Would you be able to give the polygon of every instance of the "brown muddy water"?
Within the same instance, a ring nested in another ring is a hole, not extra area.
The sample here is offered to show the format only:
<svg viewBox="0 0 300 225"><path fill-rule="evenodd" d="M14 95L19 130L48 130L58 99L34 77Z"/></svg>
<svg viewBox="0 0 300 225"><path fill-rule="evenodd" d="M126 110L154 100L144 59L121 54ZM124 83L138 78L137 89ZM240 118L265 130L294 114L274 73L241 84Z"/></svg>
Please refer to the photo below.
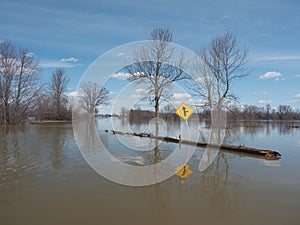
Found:
<svg viewBox="0 0 300 225"><path fill-rule="evenodd" d="M209 168L202 173L197 170L203 149L197 149L189 162L190 167L193 172L188 178L181 178L175 175L163 182L153 185L141 187L124 186L108 180L97 174L84 160L77 146L73 133L72 124L27 124L22 126L8 127L0 127L0 224L7 225L54 225L99 224L103 225L142 224L156 225L165 224L231 224L300 225L300 129L293 125L299 125L299 122L288 123L266 122L260 122L255 127L242 124L237 128L228 133L225 142L233 144L276 150L282 154L282 158L277 161L270 161L241 154L234 154L226 152L220 152ZM134 139L126 136L121 143L116 136L105 132L111 122L110 119L97 119L97 125L102 142L111 152L125 162L139 165L154 162L157 157L161 160L169 155L175 144L161 143L159 156L154 156L152 151L145 151L135 155L124 152L129 147L123 142L131 142L138 147L146 143L145 139ZM128 129L128 123L117 119L113 119L118 128L124 130ZM139 131L144 129L143 125L132 125L131 129ZM170 129L176 136L176 125ZM201 123L203 130L207 129L205 123Z"/></svg>

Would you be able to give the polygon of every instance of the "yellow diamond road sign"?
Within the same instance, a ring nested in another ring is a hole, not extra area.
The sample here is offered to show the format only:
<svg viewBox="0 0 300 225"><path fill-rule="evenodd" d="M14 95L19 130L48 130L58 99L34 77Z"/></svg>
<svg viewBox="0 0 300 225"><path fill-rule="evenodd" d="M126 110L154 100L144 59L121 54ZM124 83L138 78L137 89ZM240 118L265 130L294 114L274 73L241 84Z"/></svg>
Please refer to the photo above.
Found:
<svg viewBox="0 0 300 225"><path fill-rule="evenodd" d="M176 175L181 177L182 178L187 178L189 175L193 173L192 170L189 169L189 165L188 164L184 164L184 165L177 167L175 173Z"/></svg>
<svg viewBox="0 0 300 225"><path fill-rule="evenodd" d="M175 113L181 117L182 119L187 120L191 115L194 111L194 109L187 105L188 104L182 103L177 109Z"/></svg>

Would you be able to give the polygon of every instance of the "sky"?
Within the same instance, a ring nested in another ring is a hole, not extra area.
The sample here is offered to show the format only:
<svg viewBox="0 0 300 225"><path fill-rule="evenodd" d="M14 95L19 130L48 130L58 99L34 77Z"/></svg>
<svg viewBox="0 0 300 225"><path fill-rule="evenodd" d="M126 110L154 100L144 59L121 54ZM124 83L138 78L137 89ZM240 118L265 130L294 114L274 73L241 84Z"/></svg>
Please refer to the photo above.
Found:
<svg viewBox="0 0 300 225"><path fill-rule="evenodd" d="M300 108L300 12L300 2L296 0L230 0L226 1L220 0L188 0L184 1L174 0L155 0L147 1L128 0L124 1L104 0L75 0L71 1L43 0L0 0L0 40L10 40L18 47L26 48L35 55L39 61L42 79L48 80L55 68L62 67L70 78L69 92L74 92L82 76L92 63L99 57L114 48L129 43L148 39L152 30L156 28L169 28L173 33L173 42L194 51L206 46L212 38L229 31L236 36L239 46L249 50L251 61L246 65L250 72L248 77L233 83L232 91L238 96L240 104L247 104L256 105L261 107L267 104L276 107L281 104L290 105L295 108ZM115 75L108 85L112 101L128 83L121 75ZM173 98L185 98L189 97L187 93L174 93ZM135 96L141 93L143 88L132 87Z"/></svg>

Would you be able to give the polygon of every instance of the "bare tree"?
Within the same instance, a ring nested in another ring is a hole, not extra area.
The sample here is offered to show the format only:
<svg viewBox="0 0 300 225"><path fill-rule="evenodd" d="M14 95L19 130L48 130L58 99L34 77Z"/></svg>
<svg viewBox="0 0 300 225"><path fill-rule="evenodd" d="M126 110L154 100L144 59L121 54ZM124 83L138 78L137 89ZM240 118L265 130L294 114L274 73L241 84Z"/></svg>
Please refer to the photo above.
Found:
<svg viewBox="0 0 300 225"><path fill-rule="evenodd" d="M128 73L131 75L129 79L130 81L134 81L138 80L144 84L148 85L149 95L154 95L154 99L150 100L155 103L154 104L155 113L156 117L159 117L159 106L162 98L168 98L169 96L170 90L169 90L173 82L189 78L183 71L184 63L184 58L185 57L181 56L175 59L174 54L174 49L169 46L169 44L172 40L172 33L167 29L154 29L151 34L151 38L152 42L147 46L145 46L137 51L133 58L136 63L133 64L126 67ZM172 62L172 65L171 65L163 62Z"/></svg>
<svg viewBox="0 0 300 225"><path fill-rule="evenodd" d="M53 113L52 98L49 93L44 90L43 89L36 100L36 106L37 106L34 112L35 118L35 119L40 120L53 120L55 115Z"/></svg>
<svg viewBox="0 0 300 225"><path fill-rule="evenodd" d="M271 109L272 109L270 104L267 104L266 107L266 112L267 116L266 114L266 119L270 120L268 119L270 119L270 115Z"/></svg>
<svg viewBox="0 0 300 225"><path fill-rule="evenodd" d="M288 119L290 116L293 110L291 106L287 105L279 105L278 108L278 112L280 120L288 120Z"/></svg>
<svg viewBox="0 0 300 225"><path fill-rule="evenodd" d="M89 81L82 84L80 88L81 92L81 99L83 104L82 105L83 109L90 114L94 114L96 110L96 107L107 104L109 99L109 91L105 88L94 82Z"/></svg>
<svg viewBox="0 0 300 225"><path fill-rule="evenodd" d="M127 110L126 107L122 107L120 110L120 117L122 118L126 118L128 116L129 112L128 108Z"/></svg>
<svg viewBox="0 0 300 225"><path fill-rule="evenodd" d="M67 85L68 85L70 79L66 75L64 69L60 68L57 68L53 73L52 75L51 82L49 86L50 90L50 94L52 98L52 103L55 110L55 118L60 120L64 120L67 112L67 105L68 101L67 98L64 93L67 89Z"/></svg>
<svg viewBox="0 0 300 225"><path fill-rule="evenodd" d="M203 48L197 53L200 59L195 64L199 74L199 77L197 81L201 88L198 87L194 89L201 98L205 100L206 105L211 108L220 109L224 107L226 100L237 100L237 96L231 93L232 82L237 79L240 79L248 75L244 68L245 64L249 61L249 57L248 50L243 50L238 46L236 38L232 33L228 32L223 35L212 40L207 48Z"/></svg>
<svg viewBox="0 0 300 225"><path fill-rule="evenodd" d="M38 78L37 71L38 62L35 58L33 54L26 49L18 49L9 41L0 42L0 95L1 115L0 122L7 124L16 124L21 122L28 117L30 111L32 111L35 107L34 103L39 91L42 88Z"/></svg>

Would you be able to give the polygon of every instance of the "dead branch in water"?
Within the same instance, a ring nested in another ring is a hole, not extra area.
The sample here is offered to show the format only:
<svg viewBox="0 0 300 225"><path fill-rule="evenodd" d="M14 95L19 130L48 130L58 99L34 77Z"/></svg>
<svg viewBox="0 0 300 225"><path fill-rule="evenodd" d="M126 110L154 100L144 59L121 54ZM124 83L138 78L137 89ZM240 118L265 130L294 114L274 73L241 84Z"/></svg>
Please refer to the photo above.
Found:
<svg viewBox="0 0 300 225"><path fill-rule="evenodd" d="M271 150L265 150L254 148L243 146L237 146L225 144L221 144L220 146L216 144L211 144L204 142L198 142L186 140L182 140L177 138L170 137L154 136L152 134L144 133L136 133L124 132L113 130L112 129L112 133L116 135L122 135L137 136L143 138L152 138L164 141L166 142L177 143L185 145L190 145L199 147L203 148L210 147L220 148L221 150L244 153L254 155L261 156L268 160L277 160L281 158L281 154L279 152ZM105 130L105 132L110 132L107 130Z"/></svg>

